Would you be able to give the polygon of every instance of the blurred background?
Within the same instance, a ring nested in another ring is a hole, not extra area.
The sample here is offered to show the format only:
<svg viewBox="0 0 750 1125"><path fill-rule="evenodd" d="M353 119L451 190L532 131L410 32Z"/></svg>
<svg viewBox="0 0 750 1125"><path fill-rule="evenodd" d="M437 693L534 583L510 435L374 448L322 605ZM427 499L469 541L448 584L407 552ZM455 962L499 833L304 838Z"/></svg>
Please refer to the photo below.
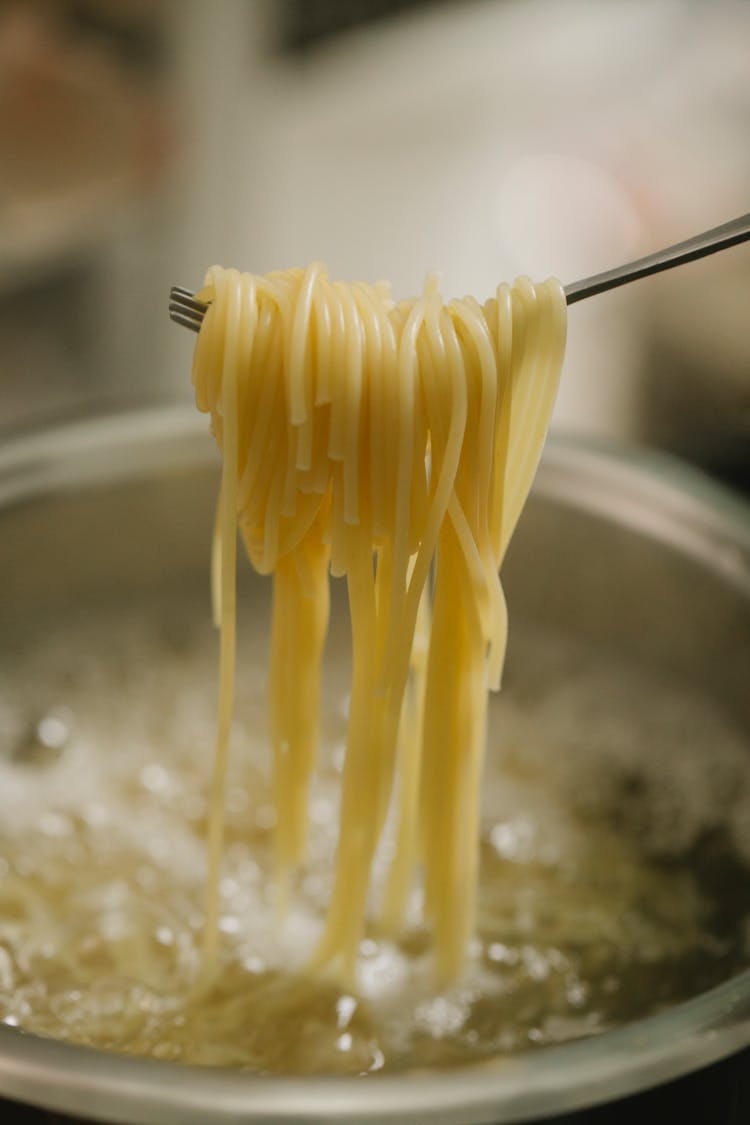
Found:
<svg viewBox="0 0 750 1125"><path fill-rule="evenodd" d="M7 0L0 2L0 437L56 421L139 405L189 400L192 336L167 320L169 284L197 287L214 261L259 272L322 258L340 278L391 279L397 296L414 294L428 269L441 269L445 295L491 295L498 281L523 273L572 281L716 225L750 209L750 3L739 0L167 0ZM671 448L748 490L750 483L750 249L746 246L580 304L571 309L568 359L554 423L559 430Z"/></svg>

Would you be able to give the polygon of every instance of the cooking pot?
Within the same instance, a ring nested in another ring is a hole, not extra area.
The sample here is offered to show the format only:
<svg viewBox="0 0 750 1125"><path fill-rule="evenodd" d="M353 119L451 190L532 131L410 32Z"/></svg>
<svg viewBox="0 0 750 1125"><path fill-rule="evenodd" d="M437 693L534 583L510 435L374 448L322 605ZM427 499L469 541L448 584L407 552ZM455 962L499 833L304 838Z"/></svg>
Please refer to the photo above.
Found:
<svg viewBox="0 0 750 1125"><path fill-rule="evenodd" d="M747 1109L746 1049L750 1043L750 972L746 971L683 1003L594 1037L448 1070L411 1072L368 1078L276 1078L120 1056L0 1027L0 1096L19 1105L101 1121L139 1123L277 1121L519 1122L545 1119L628 1097L732 1065L731 1096L715 1103L717 1123ZM746 733L750 751L750 509L697 473L663 457L555 440L548 444L534 489L512 545L504 574L511 617L511 653L514 620L539 620L591 644L606 644L646 669L696 685ZM0 453L0 644L29 621L47 620L74 601L152 589L161 581L199 583L206 589L211 519L218 478L218 457L204 421L189 410L170 408L78 424L12 441Z"/></svg>

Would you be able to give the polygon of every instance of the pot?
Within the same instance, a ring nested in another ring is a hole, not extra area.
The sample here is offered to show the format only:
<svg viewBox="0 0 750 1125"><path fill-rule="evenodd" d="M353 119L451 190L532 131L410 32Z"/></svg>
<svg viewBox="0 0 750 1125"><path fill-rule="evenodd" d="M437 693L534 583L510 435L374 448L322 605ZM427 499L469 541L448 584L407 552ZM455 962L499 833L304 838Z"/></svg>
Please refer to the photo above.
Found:
<svg viewBox="0 0 750 1125"><path fill-rule="evenodd" d="M587 644L609 646L657 679L663 675L696 686L750 739L750 511L744 503L668 458L555 440L549 443L528 505L511 548L504 576L510 610L512 663L514 621L540 621ZM28 1107L107 1122L340 1121L518 1122L544 1119L623 1099L720 1064L746 1076L741 1053L750 1043L750 972L744 971L683 1002L590 1038L446 1070L398 1073L371 1078L275 1078L129 1057L55 1041L0 1025L0 1096ZM52 620L64 605L150 590L169 573L170 584L206 588L211 519L218 477L218 457L203 420L187 410L171 408L79 424L10 442L0 454L0 583L3 644L30 620Z"/></svg>

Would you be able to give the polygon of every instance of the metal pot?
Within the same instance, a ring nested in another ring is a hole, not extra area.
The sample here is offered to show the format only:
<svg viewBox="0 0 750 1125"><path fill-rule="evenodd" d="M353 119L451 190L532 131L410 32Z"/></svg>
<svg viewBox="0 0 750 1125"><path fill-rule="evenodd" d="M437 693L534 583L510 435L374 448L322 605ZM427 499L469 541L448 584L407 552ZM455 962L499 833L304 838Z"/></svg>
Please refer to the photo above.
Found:
<svg viewBox="0 0 750 1125"><path fill-rule="evenodd" d="M750 734L750 512L746 505L669 460L551 441L507 563L506 579L511 615L545 621L585 639L612 644L627 657L698 684ZM31 1106L110 1122L333 1121L513 1122L540 1119L632 1095L729 1058L750 1045L750 972L746 972L669 1010L594 1038L449 1071L409 1073L372 1079L282 1079L203 1069L121 1056L51 1041L0 1026L0 1095ZM216 487L216 454L202 420L189 411L172 409L82 424L12 442L0 454L0 583L3 625L14 628L73 599L149 587L169 570L170 581L205 582L211 513Z"/></svg>

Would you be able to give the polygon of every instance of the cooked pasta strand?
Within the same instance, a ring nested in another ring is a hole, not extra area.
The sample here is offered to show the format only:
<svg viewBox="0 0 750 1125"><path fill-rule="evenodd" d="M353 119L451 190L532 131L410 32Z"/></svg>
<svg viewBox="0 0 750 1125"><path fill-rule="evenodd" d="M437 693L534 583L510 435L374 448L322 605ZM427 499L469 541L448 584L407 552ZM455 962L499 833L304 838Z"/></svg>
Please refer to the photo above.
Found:
<svg viewBox="0 0 750 1125"><path fill-rule="evenodd" d="M333 889L322 936L309 964L352 982L369 901L373 861L395 791L398 798L394 859L382 901L383 920L391 931L403 923L409 888L423 868L425 913L433 929L437 977L446 983L459 974L474 922L479 848L479 801L488 691L499 686L506 645L507 611L498 571L533 479L552 412L564 351L567 307L559 282L503 284L482 307L472 297L444 303L433 275L419 299L393 304L388 286L330 282L320 262L259 277L213 266L199 295L209 306L196 345L193 373L197 406L208 413L224 459L212 555L212 601L221 632L218 734L210 800L205 959L209 970L217 957L223 802L234 684L236 531L239 527L254 568L274 576L269 681L270 729L275 761L276 849L281 901L305 855L308 789L315 765L323 649L329 621L329 575L346 576L353 645L352 687Z"/></svg>

